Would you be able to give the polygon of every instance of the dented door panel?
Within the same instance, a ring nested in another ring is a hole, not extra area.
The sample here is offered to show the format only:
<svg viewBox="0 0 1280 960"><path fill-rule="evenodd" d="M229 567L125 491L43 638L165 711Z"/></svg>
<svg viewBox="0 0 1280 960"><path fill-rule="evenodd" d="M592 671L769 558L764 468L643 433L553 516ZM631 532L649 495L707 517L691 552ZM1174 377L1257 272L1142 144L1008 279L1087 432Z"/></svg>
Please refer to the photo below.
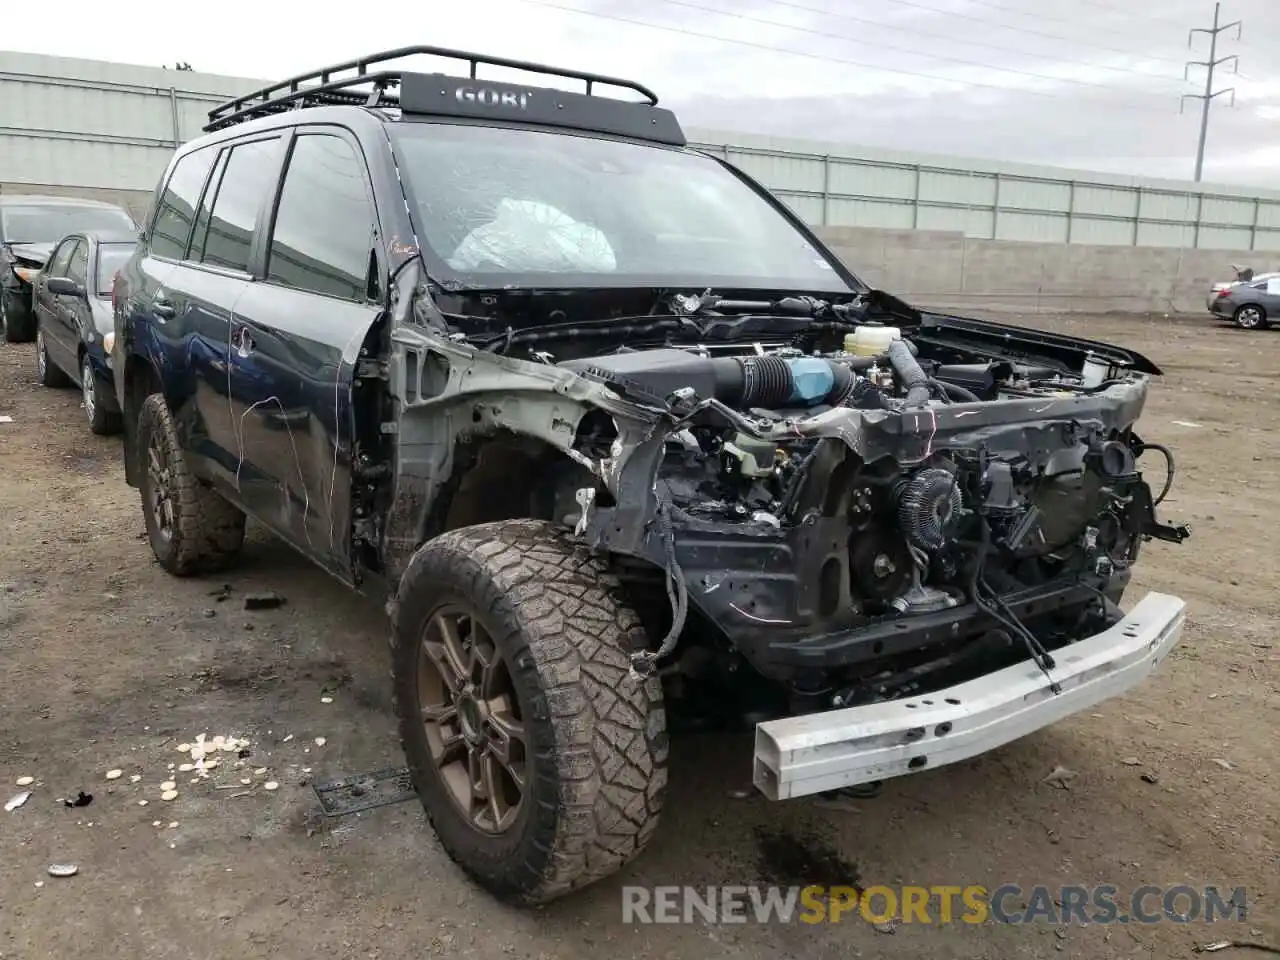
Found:
<svg viewBox="0 0 1280 960"><path fill-rule="evenodd" d="M256 518L346 580L350 577L350 541L349 530L354 369L361 345L377 317L378 307L335 300L269 284L253 284L241 299L233 325L230 355L232 422L243 444L238 483L242 499Z"/></svg>

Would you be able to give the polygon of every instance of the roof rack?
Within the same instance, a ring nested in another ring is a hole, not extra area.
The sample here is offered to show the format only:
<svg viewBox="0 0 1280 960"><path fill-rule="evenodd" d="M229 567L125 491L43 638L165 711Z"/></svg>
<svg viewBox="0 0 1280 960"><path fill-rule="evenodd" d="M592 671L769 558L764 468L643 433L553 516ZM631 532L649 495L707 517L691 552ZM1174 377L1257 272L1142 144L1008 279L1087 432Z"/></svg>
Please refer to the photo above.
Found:
<svg viewBox="0 0 1280 960"><path fill-rule="evenodd" d="M552 67L529 62L430 46L411 46L382 52L296 76L223 103L209 111L205 132L211 132L243 121L298 108L327 105L352 105L400 107L410 112L401 97L388 91L407 77L424 77L393 68L370 73L369 68L408 56L427 55L468 62L470 80L477 80L477 68L482 64L584 82L586 97L596 97L595 86L602 85L634 91L646 98L648 107L656 107L659 99L650 89L636 82L597 74ZM334 77L348 71L356 72L346 77ZM635 102L620 101L621 106Z"/></svg>

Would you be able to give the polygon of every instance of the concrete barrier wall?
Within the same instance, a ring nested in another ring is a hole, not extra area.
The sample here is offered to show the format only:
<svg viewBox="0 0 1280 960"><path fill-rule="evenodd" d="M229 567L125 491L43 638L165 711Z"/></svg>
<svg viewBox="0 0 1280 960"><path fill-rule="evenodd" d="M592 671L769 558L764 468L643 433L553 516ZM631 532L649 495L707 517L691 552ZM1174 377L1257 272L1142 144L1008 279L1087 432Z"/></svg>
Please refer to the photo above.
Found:
<svg viewBox="0 0 1280 960"><path fill-rule="evenodd" d="M989 309L1032 312L1203 312L1211 283L1231 278L1231 263L1247 262L1258 272L1280 268L1280 253L1076 244L1059 244L973 239L957 232L832 227L816 229L819 236L866 282L922 306Z"/></svg>

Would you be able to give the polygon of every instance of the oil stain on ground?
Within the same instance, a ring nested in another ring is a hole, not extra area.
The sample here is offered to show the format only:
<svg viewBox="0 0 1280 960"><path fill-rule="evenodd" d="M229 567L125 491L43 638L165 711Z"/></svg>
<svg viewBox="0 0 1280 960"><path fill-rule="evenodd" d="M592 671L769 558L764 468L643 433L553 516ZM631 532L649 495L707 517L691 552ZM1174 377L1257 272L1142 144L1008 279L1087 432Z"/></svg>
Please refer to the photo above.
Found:
<svg viewBox="0 0 1280 960"><path fill-rule="evenodd" d="M801 837L789 831L757 826L755 833L758 875L762 882L784 887L820 885L827 886L851 886L861 890L863 885L857 867L843 858L833 846L818 837Z"/></svg>

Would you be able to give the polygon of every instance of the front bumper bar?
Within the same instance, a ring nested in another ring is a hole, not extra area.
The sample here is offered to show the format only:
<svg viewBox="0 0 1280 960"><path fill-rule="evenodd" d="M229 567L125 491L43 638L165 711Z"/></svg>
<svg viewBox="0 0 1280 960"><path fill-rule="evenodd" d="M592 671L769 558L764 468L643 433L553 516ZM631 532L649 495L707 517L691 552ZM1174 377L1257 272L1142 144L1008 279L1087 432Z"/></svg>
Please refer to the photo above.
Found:
<svg viewBox="0 0 1280 960"><path fill-rule="evenodd" d="M756 728L753 782L770 800L787 799L916 772L967 759L1007 743L1128 690L1143 681L1178 642L1185 619L1185 601L1167 594L1149 593L1128 615L1107 630L1055 651L1056 668L1050 672L1062 691L1055 696L1044 673L1029 660L928 695L760 723Z"/></svg>

